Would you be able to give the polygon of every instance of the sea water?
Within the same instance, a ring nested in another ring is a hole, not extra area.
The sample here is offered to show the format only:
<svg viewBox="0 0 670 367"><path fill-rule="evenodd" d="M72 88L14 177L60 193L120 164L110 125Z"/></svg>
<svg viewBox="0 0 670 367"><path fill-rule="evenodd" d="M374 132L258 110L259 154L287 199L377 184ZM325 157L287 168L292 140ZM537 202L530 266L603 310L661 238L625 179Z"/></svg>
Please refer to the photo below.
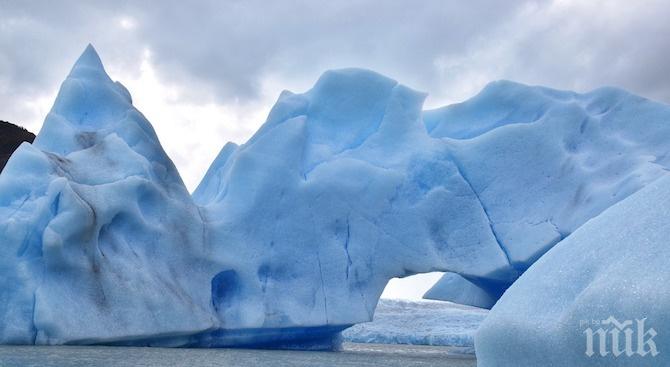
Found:
<svg viewBox="0 0 670 367"><path fill-rule="evenodd" d="M270 366L274 367L291 366L429 366L456 367L476 367L475 357L459 354L458 350L447 347L345 343L342 351L331 352L270 350L236 349L182 349L85 346L0 346L0 366L5 367L85 367L117 366L126 367L227 366Z"/></svg>

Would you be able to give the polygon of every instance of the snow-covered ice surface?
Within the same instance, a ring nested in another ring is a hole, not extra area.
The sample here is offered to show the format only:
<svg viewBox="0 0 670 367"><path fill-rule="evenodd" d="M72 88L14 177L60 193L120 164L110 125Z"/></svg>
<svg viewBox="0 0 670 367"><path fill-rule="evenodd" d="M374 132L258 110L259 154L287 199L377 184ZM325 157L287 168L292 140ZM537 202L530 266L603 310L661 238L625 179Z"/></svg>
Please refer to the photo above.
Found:
<svg viewBox="0 0 670 367"><path fill-rule="evenodd" d="M670 360L670 288L670 269L668 262L670 255L670 176L657 181L607 210L602 214L588 222L538 260L501 298L482 325L476 337L476 348L479 367L594 366L670 366ZM589 330L594 334L589 342Z"/></svg>
<svg viewBox="0 0 670 367"><path fill-rule="evenodd" d="M459 286L445 286L437 297L481 302L494 300L537 258L572 231L613 204L667 173L670 107L607 87L584 95L499 81L491 84L469 102L423 112L424 95L372 71L349 69L325 72L310 91L300 94L283 92L260 130L244 145L226 144L194 193L190 195L148 121L132 105L130 94L120 83L111 81L92 46L76 62L33 145L24 143L10 159L0 179L0 342L20 344L105 344L179 346L332 347L342 329L371 319L388 279L439 270L457 274L469 285L470 295Z"/></svg>
<svg viewBox="0 0 670 367"><path fill-rule="evenodd" d="M372 322L358 324L344 331L343 336L346 341L360 343L395 344L403 344L445 346L456 347L452 349L463 354L474 354L474 336L477 329L488 313L488 310L440 301L416 301L380 299Z"/></svg>

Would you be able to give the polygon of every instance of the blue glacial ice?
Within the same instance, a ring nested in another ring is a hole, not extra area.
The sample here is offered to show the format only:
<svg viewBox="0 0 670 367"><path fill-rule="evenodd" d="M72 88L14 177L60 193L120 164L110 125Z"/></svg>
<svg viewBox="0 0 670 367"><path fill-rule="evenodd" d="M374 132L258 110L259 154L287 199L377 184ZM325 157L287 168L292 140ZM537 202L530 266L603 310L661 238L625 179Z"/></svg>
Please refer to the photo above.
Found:
<svg viewBox="0 0 670 367"><path fill-rule="evenodd" d="M612 88L601 88L589 93L580 94L501 81L489 84L480 94L465 102L426 112L424 118L431 136L445 138L463 176L471 186L487 215L496 239L504 250L514 268L521 273L550 248L584 223L615 203L667 173L669 163L670 107ZM448 274L426 297L459 302L473 299L475 306L486 307L490 302L480 296L489 295L495 299L503 292L506 286L465 276L473 295L466 295L460 281L454 282L457 277Z"/></svg>
<svg viewBox="0 0 670 367"><path fill-rule="evenodd" d="M323 325L347 325L370 320L379 297L390 278L441 269L502 282L511 282L516 276L491 231L484 211L442 142L427 135L421 119L423 95L375 73L357 70L341 70L324 73L311 91L301 95L284 92L272 110L265 125L245 144L239 147L227 145L194 194L209 229L208 237L230 265L226 283L235 284L222 297L217 312L223 319L249 322L240 326Z"/></svg>
<svg viewBox="0 0 670 367"><path fill-rule="evenodd" d="M588 366L670 366L670 355L666 349L670 342L670 318L668 312L670 296L666 286L670 280L668 261L670 257L670 176L658 180L610 208L578 229L539 260L511 286L492 310L477 333L475 340L479 367Z"/></svg>
<svg viewBox="0 0 670 367"><path fill-rule="evenodd" d="M502 294L503 289L491 289L486 287L482 287L470 281L464 277L456 273L447 272L443 275L438 282L431 287L424 295L424 299L444 300L463 305L467 305L489 309L495 304Z"/></svg>
<svg viewBox="0 0 670 367"><path fill-rule="evenodd" d="M0 342L27 344L101 344L188 346L327 346L337 341L337 333L353 324L370 321L388 279L432 271L456 273L471 288L445 287L440 298L483 302L482 293L492 302L536 259L587 220L666 173L669 107L614 89L600 89L585 95L505 82L492 83L470 101L436 110L422 112L425 95L373 72L355 69L328 71L303 95L283 91L261 129L244 145L226 144L194 193L190 195L148 121L133 107L129 91L108 77L95 51L90 46L75 64L33 145L25 143L14 153L0 177Z"/></svg>
<svg viewBox="0 0 670 367"><path fill-rule="evenodd" d="M0 240L2 244L0 294L0 339L3 343L46 344L108 342L131 339L155 338L164 335L187 335L216 327L220 323L211 312L210 295L210 274L221 266L207 254L203 241L204 225L175 167L162 148L151 125L131 104L130 95L120 84L112 82L104 72L96 53L89 47L79 60L62 86L55 103L34 143L21 145L13 155L0 178Z"/></svg>

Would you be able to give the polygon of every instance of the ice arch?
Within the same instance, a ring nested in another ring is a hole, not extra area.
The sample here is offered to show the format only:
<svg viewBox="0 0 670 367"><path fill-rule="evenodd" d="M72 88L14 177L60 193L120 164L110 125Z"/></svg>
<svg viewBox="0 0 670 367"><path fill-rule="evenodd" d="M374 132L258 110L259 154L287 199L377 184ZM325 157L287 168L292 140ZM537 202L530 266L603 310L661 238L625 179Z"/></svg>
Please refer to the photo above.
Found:
<svg viewBox="0 0 670 367"><path fill-rule="evenodd" d="M194 194L190 195L147 120L133 107L129 91L108 77L95 51L90 46L75 64L34 143L20 146L0 176L0 313L0 340L4 343L88 344L92 343L185 346L330 344L338 331L354 323L368 321L389 278L442 270L504 289L540 255L590 217L665 173L669 108L614 89L604 89L583 95L503 82L493 83L469 102L435 111L422 112L424 95L374 72L352 69L326 72L305 94L282 93L261 129L245 145L226 144Z"/></svg>

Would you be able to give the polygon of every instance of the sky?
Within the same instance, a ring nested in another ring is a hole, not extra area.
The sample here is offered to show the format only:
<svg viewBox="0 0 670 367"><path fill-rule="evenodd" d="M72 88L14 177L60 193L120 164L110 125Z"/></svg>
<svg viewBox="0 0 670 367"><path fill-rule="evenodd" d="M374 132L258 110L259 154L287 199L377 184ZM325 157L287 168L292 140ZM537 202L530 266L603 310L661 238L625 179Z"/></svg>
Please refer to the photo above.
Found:
<svg viewBox="0 0 670 367"><path fill-rule="evenodd" d="M471 98L490 81L506 79L524 83L585 92L601 86L616 86L658 101L670 103L670 73L667 68L670 45L670 6L666 0L521 1L439 0L415 1L385 0L332 1L306 0L269 1L251 0L131 2L123 1L0 1L0 118L38 132L62 82L80 53L90 42L97 49L111 78L124 84L131 92L135 106L152 122L164 147L180 171L187 186L193 190L220 149L228 140L243 144L261 124L281 91L306 92L324 70L347 67L363 67L385 74L414 89L429 93L425 108L437 107ZM384 296L417 298L440 274L430 274L390 284Z"/></svg>

